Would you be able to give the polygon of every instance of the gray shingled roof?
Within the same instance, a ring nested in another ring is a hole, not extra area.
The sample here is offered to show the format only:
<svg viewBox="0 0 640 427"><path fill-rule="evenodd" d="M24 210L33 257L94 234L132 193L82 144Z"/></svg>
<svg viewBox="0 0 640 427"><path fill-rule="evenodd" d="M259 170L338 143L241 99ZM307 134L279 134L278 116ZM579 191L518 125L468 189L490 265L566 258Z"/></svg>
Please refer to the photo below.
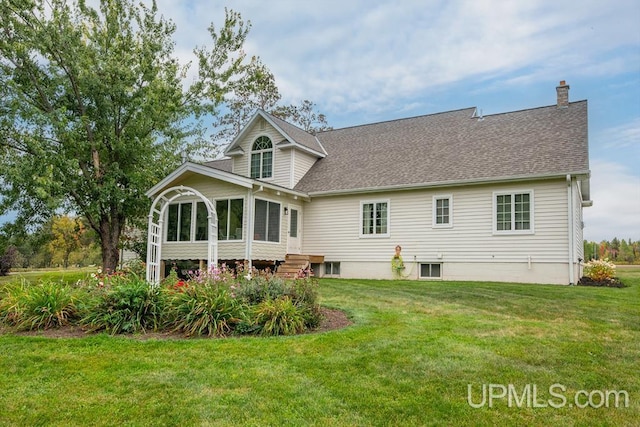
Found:
<svg viewBox="0 0 640 427"><path fill-rule="evenodd" d="M203 165L206 166L216 169L231 173L232 171L233 163L233 159L219 159L217 160L210 161L208 162L204 162Z"/></svg>
<svg viewBox="0 0 640 427"><path fill-rule="evenodd" d="M324 149L318 141L315 136L277 117L263 111L268 117L290 137L297 143L303 146L321 154L324 154Z"/></svg>
<svg viewBox="0 0 640 427"><path fill-rule="evenodd" d="M322 132L317 135L327 153L326 157L318 160L297 185L296 190L308 193L370 189L382 187L413 186L499 179L510 177L524 177L587 172L589 168L587 126L587 101L578 101L564 108L552 106L485 116L481 120L473 116L474 108Z"/></svg>

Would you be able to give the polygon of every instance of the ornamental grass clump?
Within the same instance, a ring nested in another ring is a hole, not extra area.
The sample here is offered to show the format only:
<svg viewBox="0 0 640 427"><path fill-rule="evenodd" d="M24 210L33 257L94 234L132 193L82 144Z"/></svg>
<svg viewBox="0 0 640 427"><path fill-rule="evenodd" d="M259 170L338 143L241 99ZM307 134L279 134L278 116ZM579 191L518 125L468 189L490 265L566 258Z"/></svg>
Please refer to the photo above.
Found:
<svg viewBox="0 0 640 427"><path fill-rule="evenodd" d="M166 293L161 287L151 286L145 281L135 276L130 275L112 279L109 286L95 292L94 298L87 304L85 316L81 320L82 325L91 331L99 331L103 330L111 334L144 332L161 328L164 322L166 303Z"/></svg>
<svg viewBox="0 0 640 427"><path fill-rule="evenodd" d="M76 303L78 296L76 290L65 284L46 281L35 284L30 284L23 280L6 286L3 291L0 301L0 322L20 330L35 330L57 328L71 324L79 317L79 311Z"/></svg>
<svg viewBox="0 0 640 427"><path fill-rule="evenodd" d="M244 321L246 317L244 305L238 299L234 298L228 288L214 284L192 284L174 290L169 300L169 325L176 331L181 332L188 336L195 336L224 337L231 333L236 325Z"/></svg>
<svg viewBox="0 0 640 427"><path fill-rule="evenodd" d="M301 333L306 329L304 308L297 306L288 295L275 299L269 299L262 302L255 307L254 324L258 326L259 334L265 336L292 335Z"/></svg>

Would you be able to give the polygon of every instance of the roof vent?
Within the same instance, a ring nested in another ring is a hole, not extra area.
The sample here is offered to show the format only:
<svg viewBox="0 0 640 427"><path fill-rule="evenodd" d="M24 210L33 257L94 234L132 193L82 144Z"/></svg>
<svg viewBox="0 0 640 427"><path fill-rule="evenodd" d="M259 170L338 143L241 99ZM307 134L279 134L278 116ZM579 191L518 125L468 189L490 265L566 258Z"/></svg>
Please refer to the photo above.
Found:
<svg viewBox="0 0 640 427"><path fill-rule="evenodd" d="M569 99L568 95L570 86L566 84L565 80L562 80L556 88L557 94L557 108L567 108L569 104Z"/></svg>

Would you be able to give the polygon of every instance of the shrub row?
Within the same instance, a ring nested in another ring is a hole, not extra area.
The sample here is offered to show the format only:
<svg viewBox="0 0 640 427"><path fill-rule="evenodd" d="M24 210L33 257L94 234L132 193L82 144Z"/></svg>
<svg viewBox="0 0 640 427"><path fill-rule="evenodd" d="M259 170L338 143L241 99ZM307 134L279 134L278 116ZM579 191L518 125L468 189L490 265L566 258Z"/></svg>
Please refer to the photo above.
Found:
<svg viewBox="0 0 640 427"><path fill-rule="evenodd" d="M22 281L9 284L0 289L0 323L18 330L50 329L67 325L77 325L90 332L104 331L113 334L153 331L176 331L188 336L227 336L232 334L285 335L297 334L319 326L321 314L317 300L317 282L314 278L302 277L287 280L254 270L246 272L240 267L235 271L222 267L207 271L195 271L188 280L181 280L173 273L159 286L152 286L132 271L110 275L94 274L74 285L52 282L33 284Z"/></svg>

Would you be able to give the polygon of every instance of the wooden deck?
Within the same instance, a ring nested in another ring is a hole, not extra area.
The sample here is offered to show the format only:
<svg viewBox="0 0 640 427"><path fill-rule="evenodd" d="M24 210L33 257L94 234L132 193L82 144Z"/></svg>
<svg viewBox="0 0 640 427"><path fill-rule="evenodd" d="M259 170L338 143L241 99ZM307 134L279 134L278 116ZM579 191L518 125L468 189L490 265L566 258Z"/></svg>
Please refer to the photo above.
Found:
<svg viewBox="0 0 640 427"><path fill-rule="evenodd" d="M284 263L280 264L276 272L276 276L281 277L295 277L301 270L305 271L311 268L311 264L320 264L324 262L324 255L287 254Z"/></svg>

